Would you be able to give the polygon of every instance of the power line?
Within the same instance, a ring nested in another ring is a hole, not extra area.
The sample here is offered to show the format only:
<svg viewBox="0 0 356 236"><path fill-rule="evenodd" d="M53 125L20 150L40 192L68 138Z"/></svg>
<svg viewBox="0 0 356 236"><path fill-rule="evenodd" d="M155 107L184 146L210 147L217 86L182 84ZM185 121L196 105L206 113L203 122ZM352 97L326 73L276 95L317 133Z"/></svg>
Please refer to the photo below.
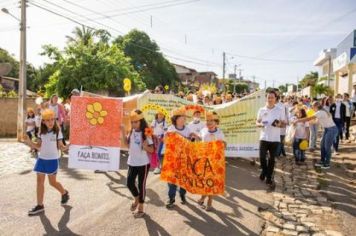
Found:
<svg viewBox="0 0 356 236"><path fill-rule="evenodd" d="M56 12L45 7L39 5L31 1L30 4L37 7L41 9L49 12L56 15L64 18L70 21L80 25L84 26L93 30L97 30L96 28L92 27L73 19L72 18ZM193 60L185 59L175 56L171 56L167 54L163 53L162 54L164 55L171 58L178 60L206 66L208 63L197 62ZM122 32L114 28L101 23L91 19L91 21L92 21L103 26L107 28L111 28L112 30L122 34ZM132 43L133 45L141 48L151 52L157 52L141 45L134 43ZM67 8L60 7L60 8L65 9ZM72 11L68 10L71 12L74 12Z"/></svg>
<svg viewBox="0 0 356 236"><path fill-rule="evenodd" d="M254 60L264 61L273 62L291 63L301 63L310 62L313 60L297 60L283 59L279 59L263 58L250 56L242 55L234 53L227 53L230 55L238 57L243 58Z"/></svg>

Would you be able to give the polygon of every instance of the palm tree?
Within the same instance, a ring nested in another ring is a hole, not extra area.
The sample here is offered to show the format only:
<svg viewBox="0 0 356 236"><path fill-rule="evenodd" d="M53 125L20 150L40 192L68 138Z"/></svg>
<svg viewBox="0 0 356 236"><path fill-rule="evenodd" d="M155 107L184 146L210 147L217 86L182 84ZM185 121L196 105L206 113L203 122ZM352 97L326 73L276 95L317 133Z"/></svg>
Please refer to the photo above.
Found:
<svg viewBox="0 0 356 236"><path fill-rule="evenodd" d="M68 42L81 42L85 45L88 45L90 40L92 40L96 32L92 29L84 26L83 24L82 27L75 27L75 28L72 32L72 34L75 36L66 36L66 37L68 40Z"/></svg>

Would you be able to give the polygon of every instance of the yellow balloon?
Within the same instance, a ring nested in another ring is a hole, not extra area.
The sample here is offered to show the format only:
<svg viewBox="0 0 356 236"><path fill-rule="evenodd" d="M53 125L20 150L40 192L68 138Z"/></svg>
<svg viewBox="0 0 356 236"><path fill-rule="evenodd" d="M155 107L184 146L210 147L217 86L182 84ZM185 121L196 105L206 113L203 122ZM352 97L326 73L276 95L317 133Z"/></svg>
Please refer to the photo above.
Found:
<svg viewBox="0 0 356 236"><path fill-rule="evenodd" d="M309 144L307 140L304 140L300 142L299 147L300 149L304 151L308 149L309 145Z"/></svg>
<svg viewBox="0 0 356 236"><path fill-rule="evenodd" d="M314 115L315 113L316 112L312 109L308 109L307 113L307 117L310 117Z"/></svg>
<svg viewBox="0 0 356 236"><path fill-rule="evenodd" d="M126 92L129 92L131 89L131 84L124 84L124 87L123 87Z"/></svg>
<svg viewBox="0 0 356 236"><path fill-rule="evenodd" d="M167 86L166 84L164 88L166 89L164 90L166 90L170 89L169 88L168 84Z"/></svg>
<svg viewBox="0 0 356 236"><path fill-rule="evenodd" d="M126 77L123 81L124 85L127 84L131 85L131 80L127 78Z"/></svg>

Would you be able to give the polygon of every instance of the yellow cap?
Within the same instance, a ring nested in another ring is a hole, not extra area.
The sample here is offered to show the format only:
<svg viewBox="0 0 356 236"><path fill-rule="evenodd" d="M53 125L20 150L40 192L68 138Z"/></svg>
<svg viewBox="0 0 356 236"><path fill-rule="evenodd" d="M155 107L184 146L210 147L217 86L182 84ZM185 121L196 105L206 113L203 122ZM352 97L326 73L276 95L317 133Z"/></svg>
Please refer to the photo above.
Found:
<svg viewBox="0 0 356 236"><path fill-rule="evenodd" d="M32 107L28 107L30 108L27 108L27 113L31 113L30 112L34 113L34 109Z"/></svg>
<svg viewBox="0 0 356 236"><path fill-rule="evenodd" d="M53 110L49 109L45 109L42 113L42 118L43 120L47 120L53 118L55 118L55 112Z"/></svg>
<svg viewBox="0 0 356 236"><path fill-rule="evenodd" d="M189 101L193 101L193 96L194 95L190 94L185 98Z"/></svg>
<svg viewBox="0 0 356 236"><path fill-rule="evenodd" d="M144 119L143 113L139 114L134 110L132 112L131 110L130 116L130 120L133 121L138 121L142 119Z"/></svg>

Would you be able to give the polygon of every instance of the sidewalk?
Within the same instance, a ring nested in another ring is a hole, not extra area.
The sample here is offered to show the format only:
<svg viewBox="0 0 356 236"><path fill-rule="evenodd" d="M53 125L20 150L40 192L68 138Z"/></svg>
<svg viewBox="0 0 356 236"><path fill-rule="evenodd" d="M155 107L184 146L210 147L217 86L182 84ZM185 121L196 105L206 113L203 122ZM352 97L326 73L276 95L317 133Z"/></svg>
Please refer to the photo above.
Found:
<svg viewBox="0 0 356 236"><path fill-rule="evenodd" d="M326 171L314 168L314 163L321 158L319 149L313 153L307 153L307 160L305 165L298 166L294 163L294 159L289 155L277 162L276 177L277 188L273 194L274 198L274 207L262 213L267 222L263 234L266 235L312 235L319 236L328 235L332 236L343 235L353 235L356 230L355 220L356 216L356 182L354 178L349 176L344 170L345 160L355 163L356 159L355 144L341 145L340 156L333 156L331 169Z"/></svg>

